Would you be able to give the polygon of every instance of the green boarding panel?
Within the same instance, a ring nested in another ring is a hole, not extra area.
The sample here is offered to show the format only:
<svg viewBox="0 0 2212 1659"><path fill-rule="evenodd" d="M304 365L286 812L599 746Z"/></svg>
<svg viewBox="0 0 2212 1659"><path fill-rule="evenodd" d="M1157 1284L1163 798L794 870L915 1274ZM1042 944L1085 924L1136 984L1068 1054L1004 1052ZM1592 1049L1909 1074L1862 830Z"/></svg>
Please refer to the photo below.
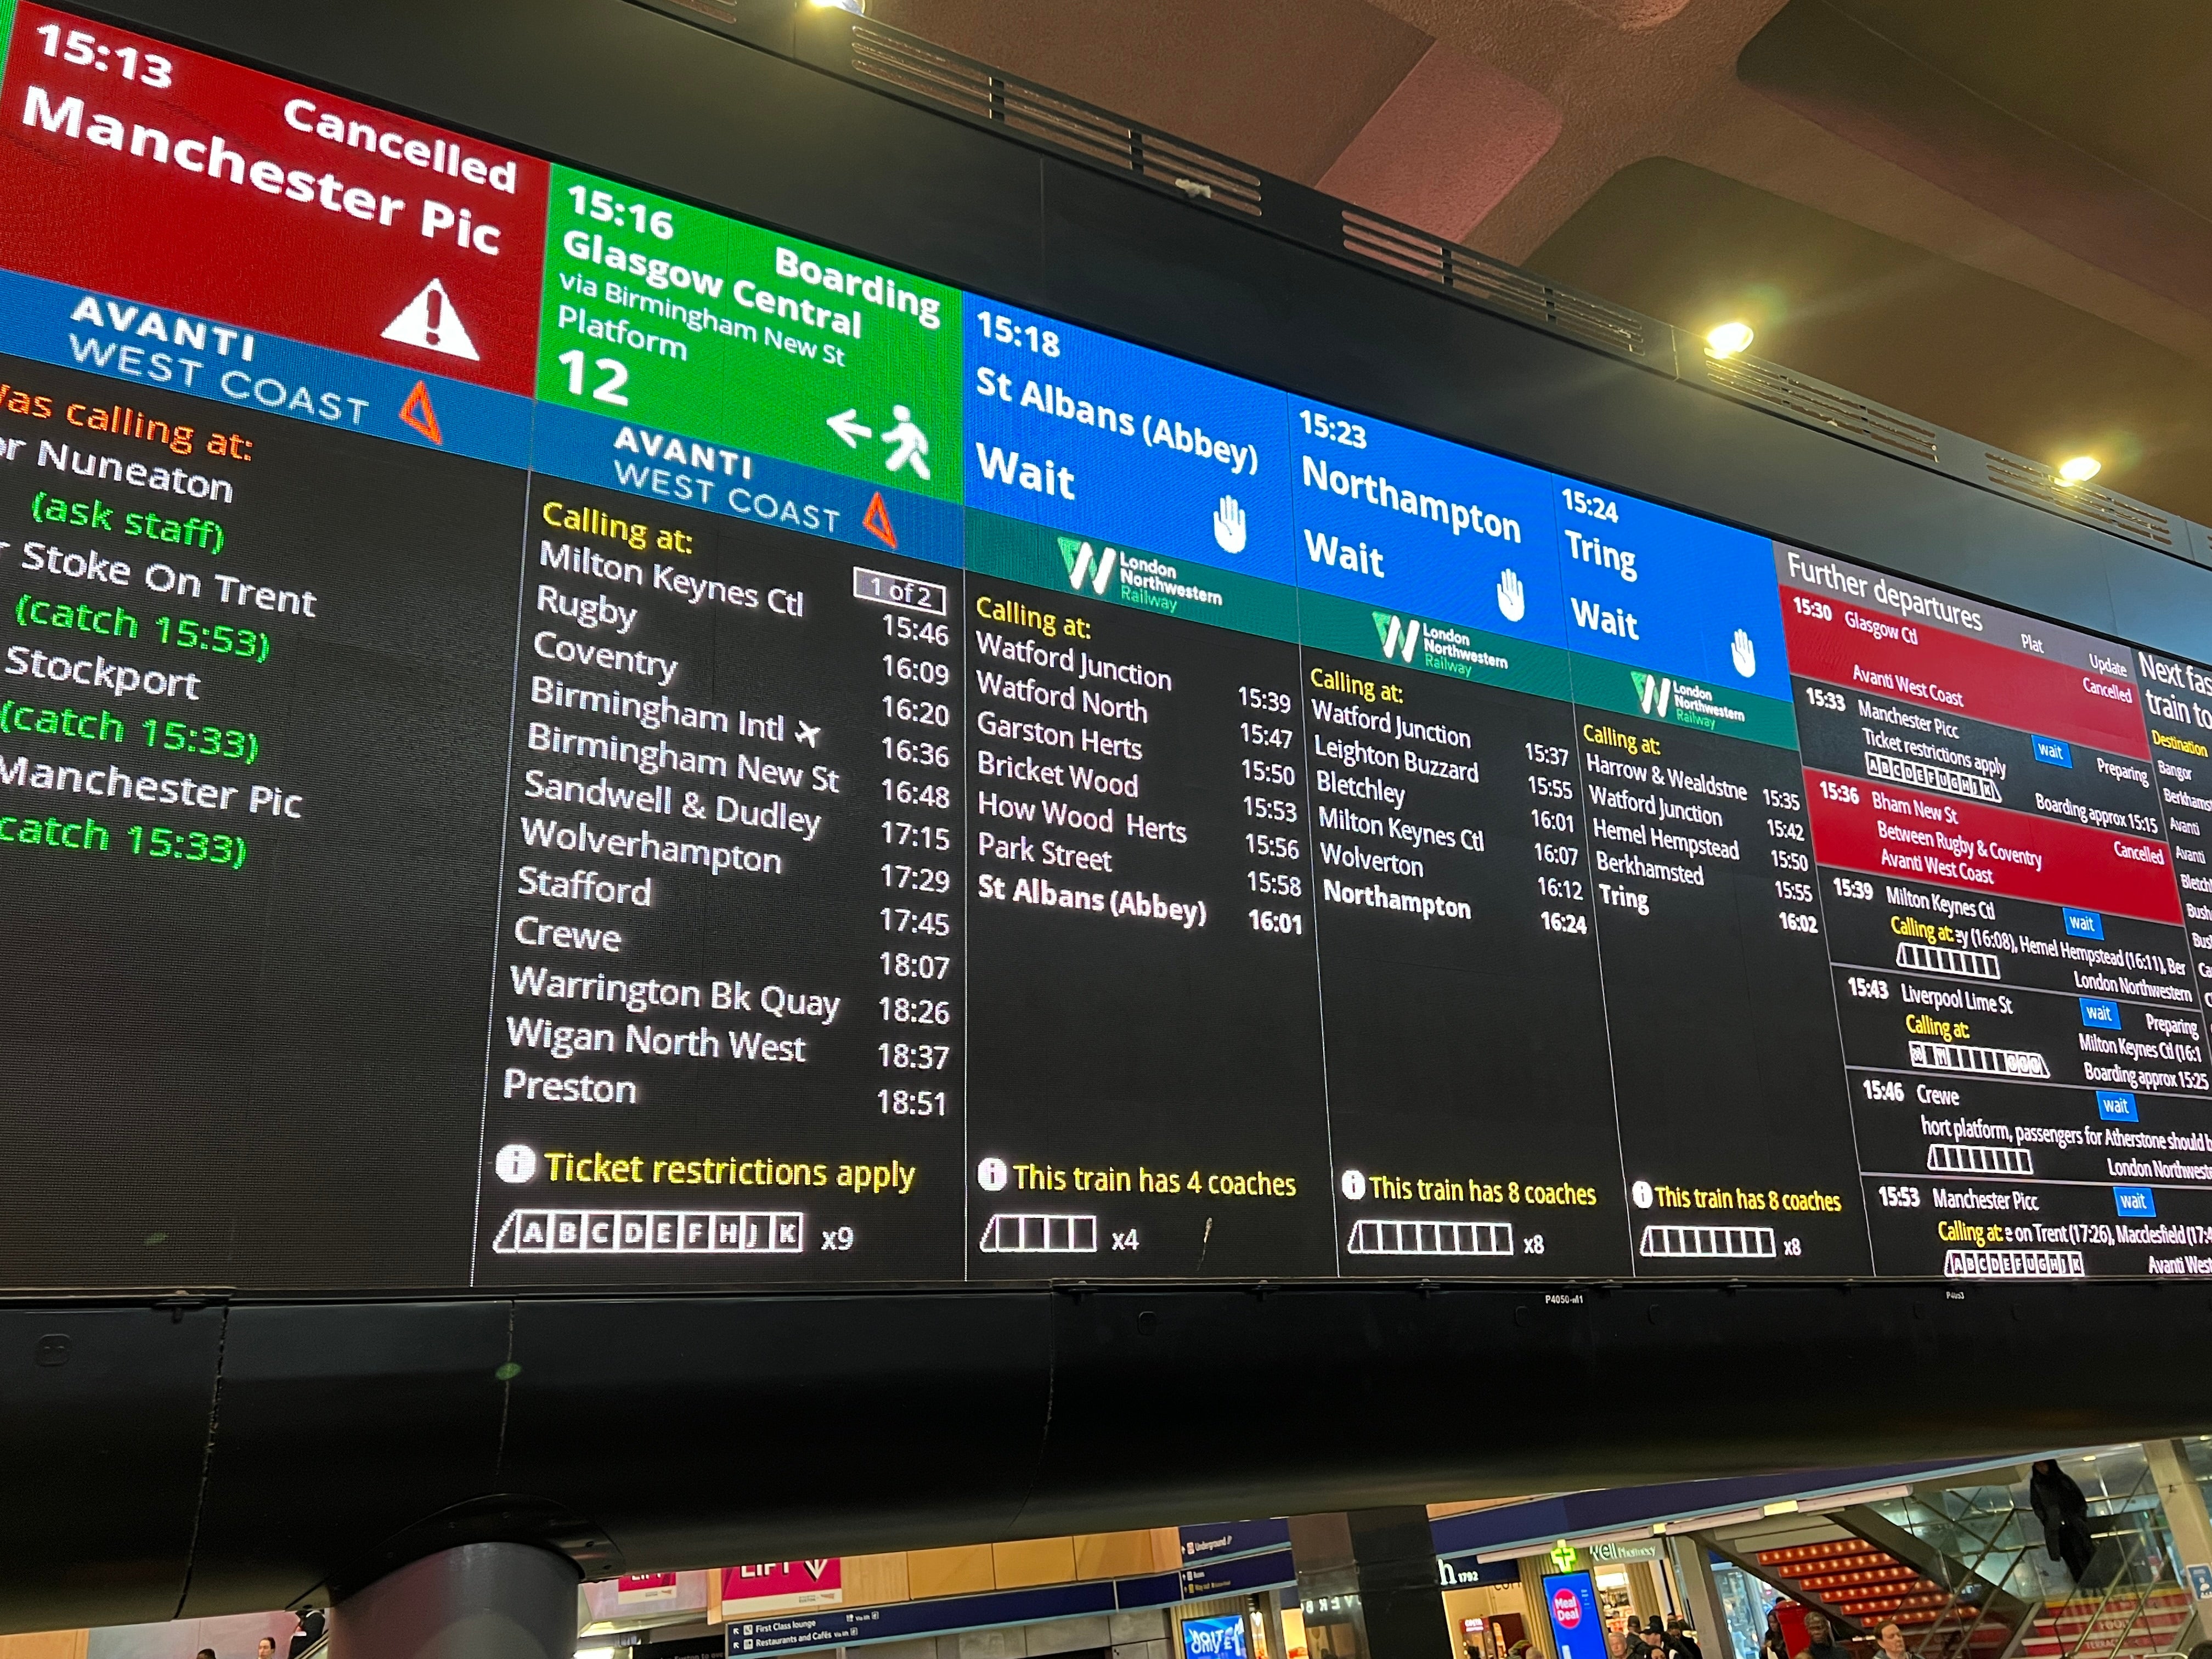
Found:
<svg viewBox="0 0 2212 1659"><path fill-rule="evenodd" d="M1580 706L1796 750L1798 745L1793 708L1790 703L1702 682L1660 674L1594 656L1573 654L1573 700Z"/></svg>
<svg viewBox="0 0 2212 1659"><path fill-rule="evenodd" d="M1184 560L1173 560L1100 538L1076 536L970 508L965 514L967 567L972 571L1045 588L1288 642L1297 640L1298 594L1291 587Z"/></svg>
<svg viewBox="0 0 2212 1659"><path fill-rule="evenodd" d="M1299 595L1302 642L1311 648L1565 701L1571 696L1571 678L1568 653L1557 648L1304 589Z"/></svg>
<svg viewBox="0 0 2212 1659"><path fill-rule="evenodd" d="M552 168L537 393L541 399L948 501L961 499L961 298L957 289L558 165Z"/></svg>

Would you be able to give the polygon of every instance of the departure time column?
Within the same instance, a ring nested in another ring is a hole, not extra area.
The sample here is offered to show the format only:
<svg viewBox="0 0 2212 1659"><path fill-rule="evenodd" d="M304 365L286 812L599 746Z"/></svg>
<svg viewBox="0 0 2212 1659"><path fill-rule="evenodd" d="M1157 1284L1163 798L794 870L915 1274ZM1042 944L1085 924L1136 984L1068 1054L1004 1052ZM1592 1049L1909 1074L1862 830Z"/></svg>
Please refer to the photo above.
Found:
<svg viewBox="0 0 2212 1659"><path fill-rule="evenodd" d="M881 612L883 684L876 784L880 793L881 884L878 1057L884 1076L876 1095L883 1117L957 1126L965 1105L957 1047L963 1029L959 944L962 814L957 797L960 648L953 633L951 586L948 582L856 565L853 570L853 599Z"/></svg>

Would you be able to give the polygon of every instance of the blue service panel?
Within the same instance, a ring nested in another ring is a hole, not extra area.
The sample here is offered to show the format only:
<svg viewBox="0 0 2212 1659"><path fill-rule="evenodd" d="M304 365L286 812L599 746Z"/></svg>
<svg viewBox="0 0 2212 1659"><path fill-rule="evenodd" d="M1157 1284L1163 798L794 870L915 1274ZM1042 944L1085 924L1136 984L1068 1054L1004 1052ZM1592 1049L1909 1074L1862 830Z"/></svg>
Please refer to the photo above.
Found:
<svg viewBox="0 0 2212 1659"><path fill-rule="evenodd" d="M965 303L968 335L965 501L972 507L1285 584L1292 581L1284 393L1031 313L969 296Z"/></svg>
<svg viewBox="0 0 2212 1659"><path fill-rule="evenodd" d="M1292 399L1290 410L1297 578L1302 586L1402 611L1560 647L1566 643L1557 562L1553 552L1555 479L1536 469L1315 402Z"/></svg>
<svg viewBox="0 0 2212 1659"><path fill-rule="evenodd" d="M1631 497L1560 480L1555 491L1558 555L1565 598L1567 643L1577 652L1788 702L1791 697L1771 541Z"/></svg>

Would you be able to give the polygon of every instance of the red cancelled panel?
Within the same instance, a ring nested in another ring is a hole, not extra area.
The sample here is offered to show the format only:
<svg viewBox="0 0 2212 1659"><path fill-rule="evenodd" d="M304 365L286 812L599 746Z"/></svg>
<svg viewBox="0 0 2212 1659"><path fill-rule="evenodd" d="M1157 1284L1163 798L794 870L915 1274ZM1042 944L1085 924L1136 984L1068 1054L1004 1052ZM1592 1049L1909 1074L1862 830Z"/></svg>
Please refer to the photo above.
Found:
<svg viewBox="0 0 2212 1659"><path fill-rule="evenodd" d="M2138 690L2125 678L2109 678L1998 645L1785 586L1784 609L1786 642L1792 673L1875 694L1893 696L1961 716L2147 759L2148 741Z"/></svg>
<svg viewBox="0 0 2212 1659"><path fill-rule="evenodd" d="M2167 848L2160 842L1890 786L1808 771L1806 775L1816 858L1821 864L2171 923L2183 917Z"/></svg>
<svg viewBox="0 0 2212 1659"><path fill-rule="evenodd" d="M544 162L174 46L28 3L20 6L0 100L0 262L35 276L528 395L532 391L547 182ZM104 327L161 329L142 314Z"/></svg>

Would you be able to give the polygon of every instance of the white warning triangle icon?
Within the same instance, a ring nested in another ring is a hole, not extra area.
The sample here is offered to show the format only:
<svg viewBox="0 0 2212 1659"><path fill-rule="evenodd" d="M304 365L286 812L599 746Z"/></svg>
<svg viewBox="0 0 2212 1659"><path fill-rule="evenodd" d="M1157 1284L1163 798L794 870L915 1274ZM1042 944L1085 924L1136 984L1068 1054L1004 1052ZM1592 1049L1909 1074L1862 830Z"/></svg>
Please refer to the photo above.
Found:
<svg viewBox="0 0 2212 1659"><path fill-rule="evenodd" d="M413 345L474 362L480 357L440 280L434 278L419 292L382 332L383 339Z"/></svg>

